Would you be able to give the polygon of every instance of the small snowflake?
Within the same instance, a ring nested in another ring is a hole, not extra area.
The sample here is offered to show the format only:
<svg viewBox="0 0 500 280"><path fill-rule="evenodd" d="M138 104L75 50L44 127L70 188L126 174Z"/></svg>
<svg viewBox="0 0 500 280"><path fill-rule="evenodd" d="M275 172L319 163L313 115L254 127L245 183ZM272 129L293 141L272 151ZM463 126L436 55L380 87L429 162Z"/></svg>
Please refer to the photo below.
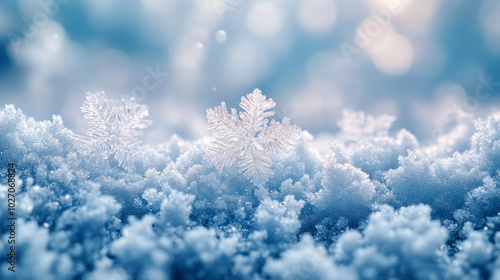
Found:
<svg viewBox="0 0 500 280"><path fill-rule="evenodd" d="M232 108L230 115L223 101L219 107L207 109L208 128L215 138L210 145L204 147L205 158L213 163L220 173L225 166L231 166L237 159L241 159L238 164L240 171L256 185L263 185L274 173L270 168L272 155L278 156L284 154L295 145L301 132L300 128L295 125L290 125L290 119L284 117L282 123L272 120L268 126L268 117L274 116L274 112L268 110L274 108L276 104L272 99L266 99L259 89L255 89L253 92L241 98L240 107L245 110L238 115L236 109Z"/></svg>
<svg viewBox="0 0 500 280"><path fill-rule="evenodd" d="M139 104L132 98L128 101L122 100L122 106L118 107L113 107L113 101L104 98L104 92L99 93L87 93L85 102L81 108L85 118L89 120L89 129L86 136L76 136L84 148L84 152L89 153L96 159L107 159L111 157L118 161L118 165L130 171L133 170L133 164L134 156L140 147L141 141L137 138L143 134L142 130L153 122L143 119L148 116L147 106Z"/></svg>

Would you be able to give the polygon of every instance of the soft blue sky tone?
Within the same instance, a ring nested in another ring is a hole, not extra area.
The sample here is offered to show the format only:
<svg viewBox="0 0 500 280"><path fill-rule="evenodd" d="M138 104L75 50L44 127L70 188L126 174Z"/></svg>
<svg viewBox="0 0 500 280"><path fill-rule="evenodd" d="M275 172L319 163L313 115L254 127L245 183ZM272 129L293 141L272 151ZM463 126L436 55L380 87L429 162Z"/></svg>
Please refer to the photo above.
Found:
<svg viewBox="0 0 500 280"><path fill-rule="evenodd" d="M277 102L277 118L292 117L292 121L317 136L338 131L337 124L345 107L371 114L392 114L397 116L396 127L406 127L421 140L431 137L435 128L449 125L448 111L462 109L479 117L498 110L500 86L500 17L500 2L493 0L479 1L429 0L368 0L364 1L304 0L299 1L191 0L166 1L158 0L128 1L109 0L71 1L35 1L1 1L0 10L0 104L14 104L38 120L50 119L52 114L60 114L68 127L83 134L87 125L79 109L87 91L105 91L108 97L117 100L134 96L149 107L153 123L144 136L147 143L163 142L174 133L193 139L210 134L206 131L205 109L226 101L229 107L237 107L241 96L257 88Z"/></svg>

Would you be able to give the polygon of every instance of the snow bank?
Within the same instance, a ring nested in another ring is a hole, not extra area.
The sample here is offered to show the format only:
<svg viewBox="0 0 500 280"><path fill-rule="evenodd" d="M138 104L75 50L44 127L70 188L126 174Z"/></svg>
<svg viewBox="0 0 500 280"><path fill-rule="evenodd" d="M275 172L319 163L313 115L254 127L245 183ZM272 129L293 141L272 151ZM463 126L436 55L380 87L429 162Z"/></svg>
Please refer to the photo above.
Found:
<svg viewBox="0 0 500 280"><path fill-rule="evenodd" d="M283 157L272 159L268 181L257 187L234 166L226 166L220 173L204 156L204 141L190 142L174 137L163 145L143 148L128 159L128 171L114 158L95 160L87 156L70 130L64 127L62 119L56 116L50 121L36 122L10 104L0 114L0 201L7 202L7 164L13 162L17 168L16 210L17 224L16 248L17 260L15 273L8 271L7 254L0 255L1 279L315 279L493 279L500 275L500 214L500 114L477 122L468 148L446 156L442 152L428 153L409 131L390 131L394 118L386 116L376 118L359 113L345 113L336 143L332 143L329 155L320 155L309 146L313 136L303 131L294 148ZM1 226L0 252L8 252L8 227ZM3 205L0 217L5 222L8 214Z"/></svg>

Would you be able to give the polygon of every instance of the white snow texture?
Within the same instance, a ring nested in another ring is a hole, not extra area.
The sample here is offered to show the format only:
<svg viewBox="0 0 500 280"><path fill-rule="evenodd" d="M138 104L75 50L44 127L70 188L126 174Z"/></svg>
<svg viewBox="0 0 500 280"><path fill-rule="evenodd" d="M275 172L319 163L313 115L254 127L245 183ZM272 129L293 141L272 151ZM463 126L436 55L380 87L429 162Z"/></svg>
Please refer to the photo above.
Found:
<svg viewBox="0 0 500 280"><path fill-rule="evenodd" d="M9 227L0 226L0 279L153 279L500 279L500 114L476 120L468 114L459 125L468 127L443 135L456 144L453 154L443 142L423 146L408 130L390 130L395 118L391 116L367 116L361 112L346 111L327 155L321 155L311 145L312 135L290 124L290 120L267 122L275 103L256 90L241 100L242 113L228 112L224 103L207 111L208 124L214 138L208 145L206 141L185 141L174 135L158 147L143 147L138 143L142 130L151 123L146 120L147 108L130 100L117 108L100 93L88 95L82 109L91 124L86 137L77 136L63 125L62 117L53 116L52 120L37 122L9 104L0 113L0 201L7 202L8 163L16 163L16 273L9 271L7 260ZM0 220L7 221L8 213L4 207L0 212Z"/></svg>

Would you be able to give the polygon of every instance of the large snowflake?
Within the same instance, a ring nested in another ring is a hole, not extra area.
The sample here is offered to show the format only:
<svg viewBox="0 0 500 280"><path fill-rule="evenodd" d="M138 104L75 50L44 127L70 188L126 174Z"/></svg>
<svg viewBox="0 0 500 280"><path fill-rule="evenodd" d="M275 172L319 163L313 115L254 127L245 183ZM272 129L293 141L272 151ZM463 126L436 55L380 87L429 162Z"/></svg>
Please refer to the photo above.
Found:
<svg viewBox="0 0 500 280"><path fill-rule="evenodd" d="M301 132L300 128L295 125L290 125L290 119L284 118L282 123L272 120L268 126L268 117L273 116L274 112L268 110L274 108L276 104L272 99L266 99L259 89L255 89L253 92L241 98L240 107L245 110L238 115L236 109L232 108L229 114L224 101L217 107L207 109L208 128L215 138L209 145L204 147L206 159L213 163L220 173L225 166L231 166L236 160L240 159L238 165L241 172L256 185L264 184L273 174L271 168L271 156L278 156L285 153L294 146Z"/></svg>
<svg viewBox="0 0 500 280"><path fill-rule="evenodd" d="M142 130L153 122L143 119L149 116L147 106L139 104L132 97L129 101L122 100L122 106L118 107L113 107L113 101L104 98L104 92L97 93L87 93L86 100L81 108L85 118L89 120L89 129L86 136L76 136L84 148L84 152L88 153L95 159L103 159L114 158L118 163L118 165L128 170L133 170L133 164L134 156L139 149L141 141L137 138L143 134Z"/></svg>

